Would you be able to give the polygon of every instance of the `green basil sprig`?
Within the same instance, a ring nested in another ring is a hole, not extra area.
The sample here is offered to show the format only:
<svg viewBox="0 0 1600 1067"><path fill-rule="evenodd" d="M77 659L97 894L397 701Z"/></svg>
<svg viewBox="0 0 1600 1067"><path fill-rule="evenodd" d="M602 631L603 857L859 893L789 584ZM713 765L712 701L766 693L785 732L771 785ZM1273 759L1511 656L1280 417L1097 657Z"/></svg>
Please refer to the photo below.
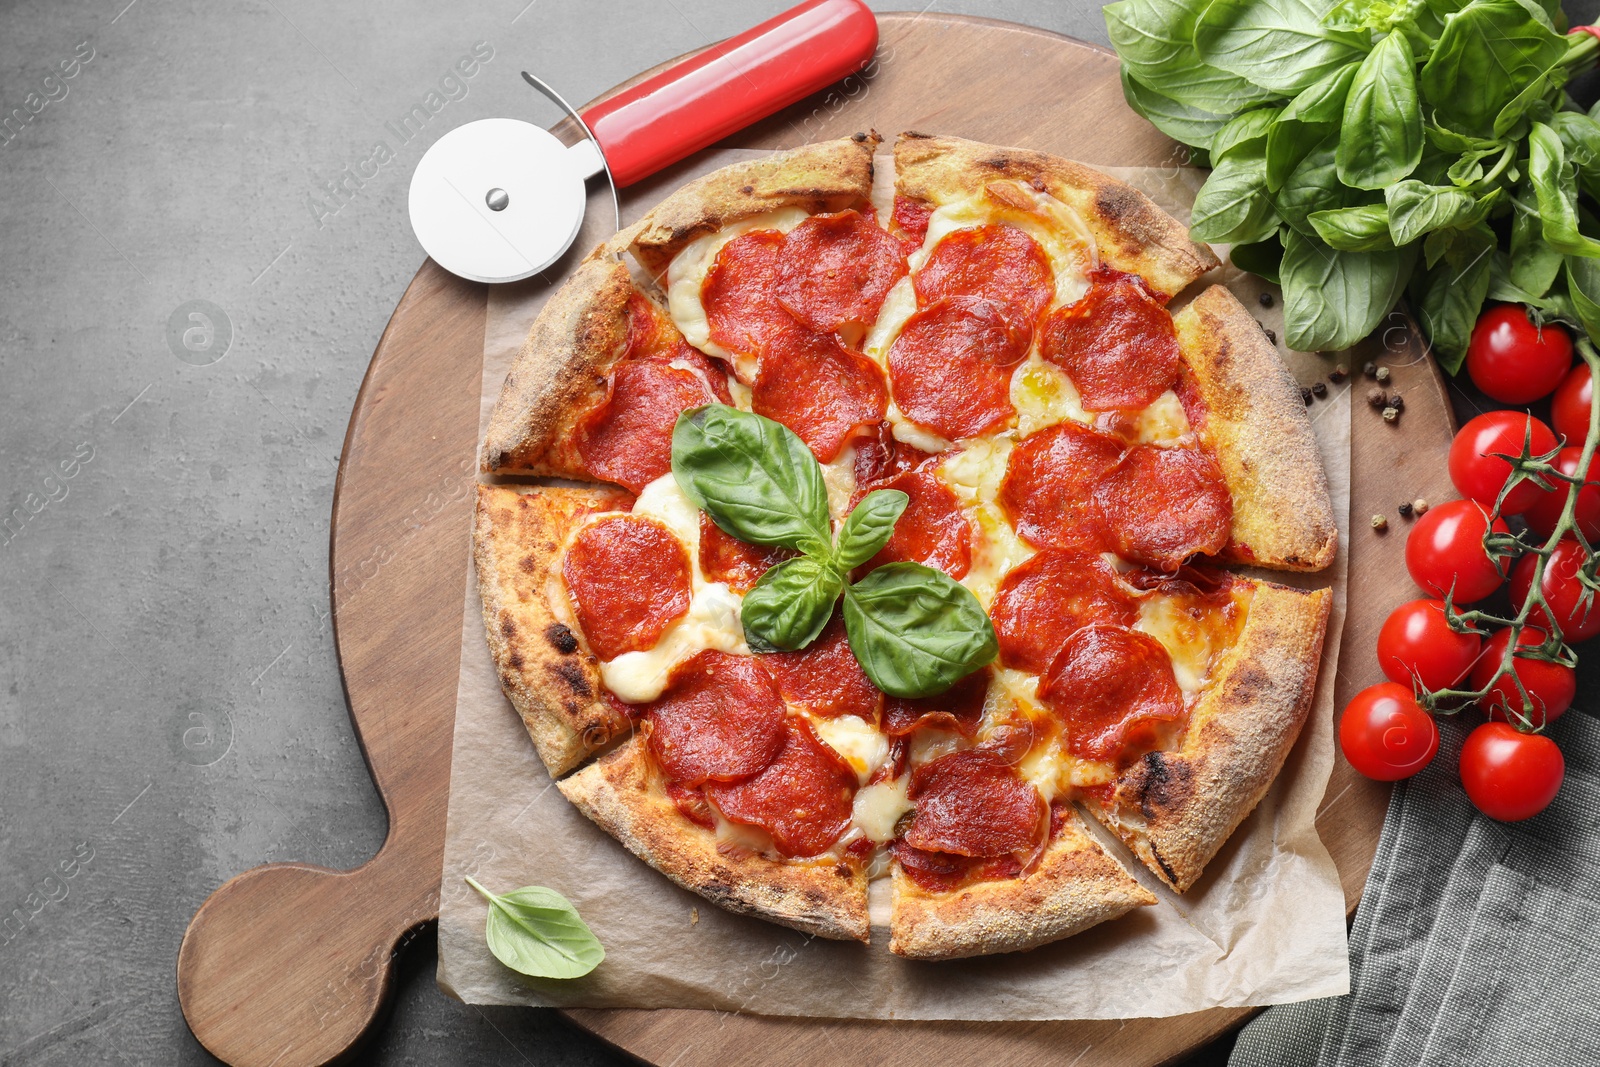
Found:
<svg viewBox="0 0 1600 1067"><path fill-rule="evenodd" d="M525 975L541 978L570 979L585 976L604 960L604 948L567 898L552 889L536 886L524 887L503 895L493 894L468 875L464 880L487 901L486 940L492 954L506 966Z"/></svg>
<svg viewBox="0 0 1600 1067"><path fill-rule="evenodd" d="M803 441L781 423L716 403L682 413L674 427L672 469L679 486L725 533L751 543L787 547L803 554L770 568L744 598L740 617L747 641L754 652L795 651L812 643L824 628L842 594L848 644L870 680L887 693L905 698L936 695L992 660L999 649L992 623L972 593L940 570L915 563L897 563L877 568L853 585L847 576L883 549L910 500L905 492L878 489L862 497L833 538L822 468Z"/></svg>

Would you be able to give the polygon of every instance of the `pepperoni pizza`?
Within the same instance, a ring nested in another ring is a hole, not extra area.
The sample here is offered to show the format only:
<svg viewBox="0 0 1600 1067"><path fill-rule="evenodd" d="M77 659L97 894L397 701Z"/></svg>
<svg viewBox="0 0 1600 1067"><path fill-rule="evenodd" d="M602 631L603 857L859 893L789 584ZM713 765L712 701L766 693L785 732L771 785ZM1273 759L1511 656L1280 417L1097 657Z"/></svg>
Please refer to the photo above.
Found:
<svg viewBox="0 0 1600 1067"><path fill-rule="evenodd" d="M1315 683L1330 594L1246 577L1228 564L1315 572L1334 559L1336 532L1326 481L1298 389L1256 322L1224 287L1206 287L1173 314L1168 303L1218 263L1210 251L1130 186L1056 156L907 133L895 144L893 191L874 194L875 134L813 145L721 170L686 186L584 260L543 311L504 386L482 450L484 471L585 481L592 486L499 483L480 486L474 548L488 638L504 688L561 791L592 819L672 880L724 906L826 937L869 940L869 883L887 876L891 951L935 960L1034 947L1157 900L1113 854L1109 829L1166 886L1185 892L1273 781L1306 716ZM908 503L885 545L859 572L903 560L933 566L971 591L991 619L999 655L940 694L892 697L868 679L836 614L811 644L792 652L754 652L741 625L741 598L792 551L741 542L700 511L673 476L673 429L680 415L715 403L756 412L794 431L820 463L835 524L870 489L903 491Z"/></svg>

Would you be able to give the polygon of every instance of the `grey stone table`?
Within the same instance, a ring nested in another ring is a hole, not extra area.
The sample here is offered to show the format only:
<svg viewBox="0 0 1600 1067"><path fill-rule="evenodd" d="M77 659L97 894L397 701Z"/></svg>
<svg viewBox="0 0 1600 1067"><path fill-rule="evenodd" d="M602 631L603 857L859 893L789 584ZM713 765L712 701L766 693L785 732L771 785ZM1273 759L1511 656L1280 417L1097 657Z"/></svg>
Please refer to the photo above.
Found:
<svg viewBox="0 0 1600 1067"><path fill-rule="evenodd" d="M343 433L366 363L391 311L422 259L405 219L409 171L438 135L469 120L504 114L549 124L559 116L516 77L526 67L579 101L655 63L743 29L787 6L784 0L525 0L317 4L306 0L109 0L73 5L23 0L0 19L0 220L0 470L0 916L12 915L0 936L0 1064L174 1064L214 1063L187 1032L175 998L175 956L186 922L207 894L230 875L266 861L295 859L344 869L366 860L383 841L386 821L347 720L330 631L326 557L330 506ZM444 998L434 986L432 949L425 938L406 953L395 1008L362 1059L383 1064L611 1064L626 1060L549 1012L475 1009ZM972 1L937 8L1010 19L1106 43L1098 4L1041 0Z"/></svg>

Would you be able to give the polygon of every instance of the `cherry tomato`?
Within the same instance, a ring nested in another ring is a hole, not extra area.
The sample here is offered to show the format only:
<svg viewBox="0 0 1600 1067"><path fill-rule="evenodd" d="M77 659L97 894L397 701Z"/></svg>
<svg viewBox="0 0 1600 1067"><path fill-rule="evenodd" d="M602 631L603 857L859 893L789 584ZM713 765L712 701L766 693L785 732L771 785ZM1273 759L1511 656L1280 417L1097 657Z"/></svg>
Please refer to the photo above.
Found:
<svg viewBox="0 0 1600 1067"><path fill-rule="evenodd" d="M1542 727L1557 718L1570 708L1576 692L1576 672L1567 665L1513 656L1512 670L1532 703L1532 709L1525 709L1523 695L1512 678L1503 676L1497 680L1481 703L1492 719L1509 722L1525 712L1536 727ZM1505 628L1496 632L1484 645L1481 655L1472 669L1470 685L1474 689L1484 689L1498 670L1510 639L1511 629ZM1536 645L1545 641L1545 631L1526 626L1519 634L1518 647Z"/></svg>
<svg viewBox="0 0 1600 1067"><path fill-rule="evenodd" d="M1466 367L1474 384L1487 395L1503 403L1515 405L1526 404L1543 397L1556 388L1572 363L1573 347L1571 337L1565 329L1553 323L1539 327L1530 321L1523 307L1513 304L1492 305L1480 315L1471 335L1466 358Z"/></svg>
<svg viewBox="0 0 1600 1067"><path fill-rule="evenodd" d="M1591 462L1584 486L1580 488L1575 509L1575 519L1584 536L1592 542L1600 539L1600 452ZM1524 512L1524 518L1532 529L1546 537L1553 531L1564 507L1570 487L1568 483L1555 482L1549 492L1541 491L1535 503ZM1568 446L1563 448L1553 463L1558 470L1570 476L1577 473L1581 460L1582 446Z"/></svg>
<svg viewBox="0 0 1600 1067"><path fill-rule="evenodd" d="M1358 693L1347 706L1339 724L1340 745L1347 759L1358 772L1375 780L1394 781L1412 776L1426 766L1434 757L1439 745L1438 729L1432 717L1417 703L1408 687L1391 681L1370 686Z"/></svg>
<svg viewBox="0 0 1600 1067"><path fill-rule="evenodd" d="M1410 687L1416 685L1429 690L1449 688L1466 676L1479 655L1483 640L1475 633L1457 633L1451 629L1441 599L1417 599L1401 605L1392 612L1381 629L1377 644L1380 667L1391 681Z"/></svg>
<svg viewBox="0 0 1600 1067"><path fill-rule="evenodd" d="M1511 474L1511 464L1499 455L1520 455L1531 428L1530 451L1535 457L1555 451L1557 443L1554 434L1545 423L1523 412L1496 410L1472 418L1456 435L1449 452L1449 473L1456 490L1490 508ZM1502 515L1519 514L1533 504L1541 491L1535 483L1525 481L1509 494L1501 509Z"/></svg>
<svg viewBox="0 0 1600 1067"><path fill-rule="evenodd" d="M1600 633L1600 596L1585 598L1586 589L1580 584L1579 571L1586 557L1582 547L1575 539L1565 538L1557 544L1546 565L1541 584L1541 590L1564 640L1570 644L1588 640ZM1511 575L1511 595L1514 607L1520 611L1530 592L1538 555L1530 553L1518 562ZM1551 626L1551 619L1543 607L1537 607L1528 615L1531 622L1544 627Z"/></svg>
<svg viewBox="0 0 1600 1067"><path fill-rule="evenodd" d="M1507 723L1490 721L1475 728L1464 742L1460 758L1460 776L1468 796L1479 810L1491 818L1507 822L1527 819L1543 811L1556 796L1564 776L1564 760L1555 742L1543 734L1521 733Z"/></svg>
<svg viewBox="0 0 1600 1067"><path fill-rule="evenodd" d="M1454 603L1463 604L1482 599L1498 589L1504 581L1481 542L1489 527L1488 511L1472 500L1454 500L1434 506L1416 522L1407 538L1405 552L1407 568L1414 582L1429 594L1442 597L1454 590ZM1499 533L1510 532L1505 522L1497 519L1492 528Z"/></svg>
<svg viewBox="0 0 1600 1067"><path fill-rule="evenodd" d="M1556 390L1552 400L1552 423L1556 431L1568 444L1581 445L1586 439L1589 421L1592 391L1592 377L1587 365L1581 364L1571 369Z"/></svg>

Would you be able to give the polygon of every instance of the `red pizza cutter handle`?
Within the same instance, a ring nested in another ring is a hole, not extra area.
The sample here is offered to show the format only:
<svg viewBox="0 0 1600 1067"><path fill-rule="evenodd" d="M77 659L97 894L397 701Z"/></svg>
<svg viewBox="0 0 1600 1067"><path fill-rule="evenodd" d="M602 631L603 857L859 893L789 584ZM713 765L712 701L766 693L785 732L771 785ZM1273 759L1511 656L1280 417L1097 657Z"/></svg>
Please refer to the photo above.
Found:
<svg viewBox="0 0 1600 1067"><path fill-rule="evenodd" d="M789 10L652 77L582 113L603 151L617 187L627 186L867 66L879 41L875 16L862 0L806 0Z"/></svg>

